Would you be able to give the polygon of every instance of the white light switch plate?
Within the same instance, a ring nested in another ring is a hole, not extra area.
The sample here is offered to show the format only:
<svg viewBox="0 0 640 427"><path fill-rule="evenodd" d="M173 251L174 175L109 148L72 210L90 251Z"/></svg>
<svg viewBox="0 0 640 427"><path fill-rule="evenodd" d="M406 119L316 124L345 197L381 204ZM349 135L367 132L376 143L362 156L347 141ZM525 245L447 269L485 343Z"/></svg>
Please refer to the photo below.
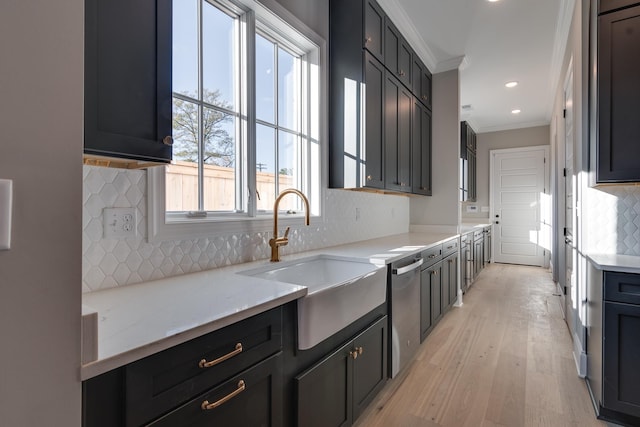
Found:
<svg viewBox="0 0 640 427"><path fill-rule="evenodd" d="M12 180L4 179L0 179L0 250L6 250L10 249L11 233L12 199Z"/></svg>

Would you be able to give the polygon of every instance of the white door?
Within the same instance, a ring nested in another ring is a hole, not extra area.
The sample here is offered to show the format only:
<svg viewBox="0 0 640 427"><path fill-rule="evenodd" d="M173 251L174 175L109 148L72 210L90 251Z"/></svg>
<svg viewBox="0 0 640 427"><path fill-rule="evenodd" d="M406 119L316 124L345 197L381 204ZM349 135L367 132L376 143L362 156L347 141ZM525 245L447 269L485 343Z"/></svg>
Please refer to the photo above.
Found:
<svg viewBox="0 0 640 427"><path fill-rule="evenodd" d="M573 335L577 329L576 322L578 318L577 307L577 291L576 244L574 233L577 221L575 208L576 177L574 171L574 125L573 94L573 83L572 60L566 76L564 89L565 103L564 101L565 137L564 143L565 151L565 168L563 173L565 182L565 215L564 219L565 227L564 231L565 239L565 306L564 310L566 321Z"/></svg>
<svg viewBox="0 0 640 427"><path fill-rule="evenodd" d="M544 240L542 234L543 207L542 198L546 191L546 160L549 151L547 146L538 146L513 149L491 150L490 164L491 174L491 217L493 221L493 254L494 262L544 266L545 248L541 247Z"/></svg>

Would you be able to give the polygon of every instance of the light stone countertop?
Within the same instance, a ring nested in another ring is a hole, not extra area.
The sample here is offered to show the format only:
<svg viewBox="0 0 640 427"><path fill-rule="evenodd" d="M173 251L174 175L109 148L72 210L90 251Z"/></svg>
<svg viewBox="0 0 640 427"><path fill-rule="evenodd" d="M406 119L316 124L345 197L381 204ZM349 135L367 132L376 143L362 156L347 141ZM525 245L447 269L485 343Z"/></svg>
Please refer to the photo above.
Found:
<svg viewBox="0 0 640 427"><path fill-rule="evenodd" d="M623 272L630 273L640 274L640 256L623 255L613 254L588 254L587 257L597 269L605 271Z"/></svg>
<svg viewBox="0 0 640 427"><path fill-rule="evenodd" d="M269 264L268 259L241 264L83 294L83 308L86 312L97 311L97 333L82 332L85 339L94 335L93 339L97 340L97 360L84 364L81 368L81 379L85 380L208 333L305 296L307 292L306 287L236 274L238 272ZM374 264L381 265L388 264L459 235L451 233L406 233L300 253L283 256L283 261L295 260L319 254L325 254L367 259Z"/></svg>
<svg viewBox="0 0 640 427"><path fill-rule="evenodd" d="M465 234L473 231L476 229L481 228L488 227L492 225L491 223L462 223L459 228L461 234Z"/></svg>

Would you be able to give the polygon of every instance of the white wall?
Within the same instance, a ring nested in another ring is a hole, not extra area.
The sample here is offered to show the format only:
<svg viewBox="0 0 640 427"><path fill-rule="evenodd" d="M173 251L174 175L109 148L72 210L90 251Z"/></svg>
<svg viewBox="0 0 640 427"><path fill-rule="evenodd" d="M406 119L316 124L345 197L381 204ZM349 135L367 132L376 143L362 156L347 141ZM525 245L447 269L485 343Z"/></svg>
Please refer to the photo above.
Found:
<svg viewBox="0 0 640 427"><path fill-rule="evenodd" d="M431 197L411 197L411 210L410 221L412 225L434 225L457 226L459 222L459 203L458 199L459 179L458 165L459 161L459 72L457 69L433 75L432 86L433 92L432 129L432 185L433 191Z"/></svg>
<svg viewBox="0 0 640 427"><path fill-rule="evenodd" d="M510 130L491 132L477 134L477 170L476 174L477 184L477 195L476 202L462 202L462 222L479 218L488 218L489 212L481 212L481 207L489 207L489 176L490 150L534 146L549 145L549 126L539 126L537 127L525 128ZM466 211L466 207L470 205L478 207L478 213L470 213Z"/></svg>
<svg viewBox="0 0 640 427"><path fill-rule="evenodd" d="M83 38L84 4L82 0L33 1L3 0L0 12L0 178L14 180L12 246L10 251L0 251L0 336L2 341L0 353L0 424L4 426L79 426L81 420L80 343L81 271L81 199L82 166Z"/></svg>

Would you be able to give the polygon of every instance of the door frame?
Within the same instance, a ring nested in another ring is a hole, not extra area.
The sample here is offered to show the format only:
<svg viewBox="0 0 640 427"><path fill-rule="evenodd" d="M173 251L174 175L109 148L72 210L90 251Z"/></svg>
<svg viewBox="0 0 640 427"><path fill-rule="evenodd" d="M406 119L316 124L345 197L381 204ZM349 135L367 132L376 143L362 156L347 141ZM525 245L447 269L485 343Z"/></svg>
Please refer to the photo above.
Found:
<svg viewBox="0 0 640 427"><path fill-rule="evenodd" d="M489 201L490 209L489 218L492 225L492 240L491 245L492 257L495 257L497 239L493 229L495 222L495 204L493 186L494 182L495 162L495 156L499 154L503 154L544 150L544 188L543 193L549 197L549 202L543 212L541 212L541 225L548 225L547 237L543 237L541 226L541 241L547 241L550 246L552 234L551 226L553 222L552 218L551 203L550 173L550 145L537 145L531 146L501 149L494 149L489 151L490 162L489 179ZM551 247L544 250L543 257L543 268L549 268ZM545 217L547 222L545 223Z"/></svg>

